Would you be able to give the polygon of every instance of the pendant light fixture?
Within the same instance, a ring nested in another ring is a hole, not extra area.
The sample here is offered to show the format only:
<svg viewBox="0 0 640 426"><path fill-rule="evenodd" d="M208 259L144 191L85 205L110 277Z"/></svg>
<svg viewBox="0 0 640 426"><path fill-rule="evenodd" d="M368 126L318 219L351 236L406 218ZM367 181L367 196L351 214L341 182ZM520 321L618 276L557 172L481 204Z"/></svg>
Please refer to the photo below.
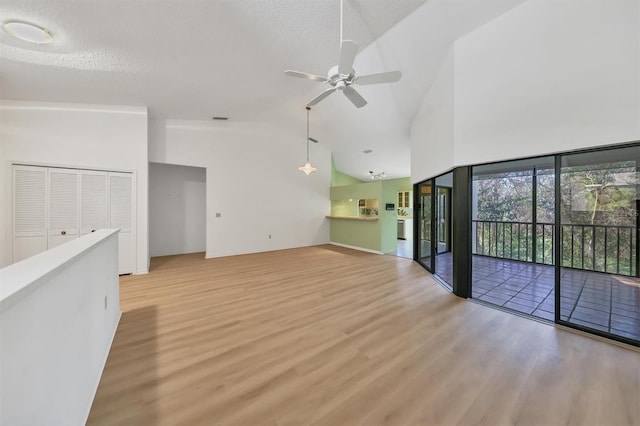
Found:
<svg viewBox="0 0 640 426"><path fill-rule="evenodd" d="M307 131L306 136L307 152L306 163L302 166L297 169L301 171L308 175L318 170L316 169L318 168L313 167L310 162L309 157L309 139L310 141L309 132L309 119L310 109L312 109L308 106L306 107L307 113Z"/></svg>

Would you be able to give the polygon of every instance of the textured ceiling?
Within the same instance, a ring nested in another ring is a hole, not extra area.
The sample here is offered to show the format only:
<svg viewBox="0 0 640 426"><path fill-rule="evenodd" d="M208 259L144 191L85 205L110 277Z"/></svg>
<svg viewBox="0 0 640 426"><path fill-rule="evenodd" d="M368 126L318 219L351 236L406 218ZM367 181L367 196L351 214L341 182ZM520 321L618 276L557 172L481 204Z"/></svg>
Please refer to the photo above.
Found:
<svg viewBox="0 0 640 426"><path fill-rule="evenodd" d="M159 123L166 119L208 120L213 116L230 116L233 121L264 121L290 123L297 128L304 119L304 104L325 88L319 83L286 77L282 72L288 68L324 75L338 60L340 35L340 0L81 0L69 1L35 0L0 0L0 20L26 20L48 28L55 38L53 45L34 47L13 39L0 30L0 98L11 99L148 106L152 121ZM354 66L360 74L400 69L404 79L392 85L362 87L360 91L370 104L357 110L343 96L333 95L313 109L314 135L334 154L339 169L364 179L370 170L386 170L391 177L409 176L409 125L451 44L457 38L524 0L345 0L343 38L356 40L362 49ZM361 150L368 148L375 150L366 158L360 158Z"/></svg>

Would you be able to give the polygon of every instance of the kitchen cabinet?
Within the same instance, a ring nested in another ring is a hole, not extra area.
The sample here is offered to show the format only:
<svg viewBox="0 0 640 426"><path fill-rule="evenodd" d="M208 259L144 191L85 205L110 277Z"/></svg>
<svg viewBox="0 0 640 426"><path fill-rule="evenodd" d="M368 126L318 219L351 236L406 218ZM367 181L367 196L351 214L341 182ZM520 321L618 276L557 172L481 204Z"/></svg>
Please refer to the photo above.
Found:
<svg viewBox="0 0 640 426"><path fill-rule="evenodd" d="M411 208L412 204L411 195L412 191L399 191L398 194L398 199L397 204L398 208Z"/></svg>

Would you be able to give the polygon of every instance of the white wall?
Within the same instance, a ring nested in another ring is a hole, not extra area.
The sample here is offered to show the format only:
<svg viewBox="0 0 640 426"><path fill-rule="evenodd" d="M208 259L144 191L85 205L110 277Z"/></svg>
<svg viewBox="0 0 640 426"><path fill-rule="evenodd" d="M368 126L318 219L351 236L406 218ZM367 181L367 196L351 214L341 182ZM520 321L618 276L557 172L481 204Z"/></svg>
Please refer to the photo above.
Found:
<svg viewBox="0 0 640 426"><path fill-rule="evenodd" d="M136 173L137 191L137 218L136 223L137 243L135 273L145 273L148 269L148 204L147 109L143 107L129 107L10 101L0 101L0 140L3 146L2 161L4 184L0 188L2 203L2 226L4 230L4 241L0 241L2 250L0 263L3 267L11 262L12 209L11 202L11 168L9 164L14 162L45 165L92 169L130 171Z"/></svg>
<svg viewBox="0 0 640 426"><path fill-rule="evenodd" d="M185 253L204 252L206 248L206 172L204 168L151 163L149 167L149 248L151 257Z"/></svg>
<svg viewBox="0 0 640 426"><path fill-rule="evenodd" d="M640 124L638 120L638 87L640 76L638 49L638 0L536 0L527 2L457 42L455 49L455 98L456 134L455 155L457 164L466 164L513 158L635 140L640 138Z"/></svg>
<svg viewBox="0 0 640 426"><path fill-rule="evenodd" d="M1 128L3 124L3 111L0 107L0 269L11 261L9 246L7 240L9 237L6 233L6 227L5 225L11 212L11 211L7 206L7 196L10 196L4 190L8 185L7 180L8 176L7 169L7 164L5 160L4 149L4 142L2 137Z"/></svg>
<svg viewBox="0 0 640 426"><path fill-rule="evenodd" d="M80 425L86 422L121 314L119 302L118 253L117 230L100 230L11 265L0 271L0 425Z"/></svg>
<svg viewBox="0 0 640 426"><path fill-rule="evenodd" d="M295 128L303 133L292 133L287 129L262 124L229 122L178 121L152 123L149 150L149 162L206 167L206 218L207 222L206 257L215 257L329 243L329 222L324 216L330 214L330 194L331 154L319 144L311 144L311 162L319 171L308 176L296 169L304 163L306 154L304 128Z"/></svg>
<svg viewBox="0 0 640 426"><path fill-rule="evenodd" d="M456 166L547 154L594 146L628 142L640 139L640 0L530 0L456 41L453 53L453 159L439 153L438 140L430 136L435 126L441 126L439 114L450 106L451 99L437 95L450 88L447 80L434 83L413 125L412 142L412 181L416 182Z"/></svg>
<svg viewBox="0 0 640 426"><path fill-rule="evenodd" d="M432 86L419 109L411 128L412 151L411 160L411 179L414 184L450 169L454 162L454 68L453 51L449 52L436 77Z"/></svg>

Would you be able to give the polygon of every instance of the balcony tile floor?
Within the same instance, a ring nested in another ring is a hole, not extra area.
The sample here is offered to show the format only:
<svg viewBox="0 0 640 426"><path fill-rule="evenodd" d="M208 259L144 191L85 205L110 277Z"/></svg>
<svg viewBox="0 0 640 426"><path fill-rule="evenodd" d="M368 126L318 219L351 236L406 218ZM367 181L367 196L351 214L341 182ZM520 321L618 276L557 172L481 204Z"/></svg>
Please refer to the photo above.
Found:
<svg viewBox="0 0 640 426"><path fill-rule="evenodd" d="M561 279L561 319L578 325L640 341L640 279L580 270L563 269ZM473 256L473 286L472 297L484 301L538 317L553 321L555 304L554 275L554 267L550 266L478 256ZM445 273L446 256L439 255L436 263L441 263Z"/></svg>
<svg viewBox="0 0 640 426"><path fill-rule="evenodd" d="M436 256L436 261L435 268L436 274L448 284L453 286L453 258L451 252L446 253L441 253Z"/></svg>

